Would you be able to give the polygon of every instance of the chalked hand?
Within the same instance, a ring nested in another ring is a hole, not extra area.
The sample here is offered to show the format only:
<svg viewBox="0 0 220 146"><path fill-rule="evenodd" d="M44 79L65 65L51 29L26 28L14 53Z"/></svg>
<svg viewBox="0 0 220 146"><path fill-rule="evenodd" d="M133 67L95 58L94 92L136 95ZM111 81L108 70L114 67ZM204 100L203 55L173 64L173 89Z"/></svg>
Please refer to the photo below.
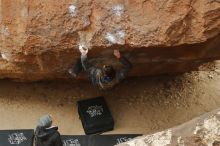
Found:
<svg viewBox="0 0 220 146"><path fill-rule="evenodd" d="M83 56L87 55L88 51L88 48L84 45L79 45L79 50Z"/></svg>

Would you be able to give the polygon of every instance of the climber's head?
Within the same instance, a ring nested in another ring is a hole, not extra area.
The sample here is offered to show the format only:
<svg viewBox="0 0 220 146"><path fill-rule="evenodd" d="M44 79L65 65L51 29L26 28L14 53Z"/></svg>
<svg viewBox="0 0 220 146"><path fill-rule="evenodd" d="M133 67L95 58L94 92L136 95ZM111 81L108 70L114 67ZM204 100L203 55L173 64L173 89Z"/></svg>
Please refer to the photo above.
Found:
<svg viewBox="0 0 220 146"><path fill-rule="evenodd" d="M104 75L104 80L107 81L111 81L115 78L116 74L116 72L112 66L110 65L104 65L102 70Z"/></svg>

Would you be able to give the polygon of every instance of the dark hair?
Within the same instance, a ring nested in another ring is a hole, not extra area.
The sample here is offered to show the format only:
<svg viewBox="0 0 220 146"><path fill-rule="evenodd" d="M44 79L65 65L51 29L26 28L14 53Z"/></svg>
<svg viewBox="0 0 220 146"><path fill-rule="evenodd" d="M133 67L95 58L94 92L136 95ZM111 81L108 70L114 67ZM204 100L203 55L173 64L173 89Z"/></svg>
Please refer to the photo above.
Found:
<svg viewBox="0 0 220 146"><path fill-rule="evenodd" d="M114 69L111 65L105 65L103 66L103 70L104 76L106 76L112 78L112 79L115 78L116 74L115 70Z"/></svg>

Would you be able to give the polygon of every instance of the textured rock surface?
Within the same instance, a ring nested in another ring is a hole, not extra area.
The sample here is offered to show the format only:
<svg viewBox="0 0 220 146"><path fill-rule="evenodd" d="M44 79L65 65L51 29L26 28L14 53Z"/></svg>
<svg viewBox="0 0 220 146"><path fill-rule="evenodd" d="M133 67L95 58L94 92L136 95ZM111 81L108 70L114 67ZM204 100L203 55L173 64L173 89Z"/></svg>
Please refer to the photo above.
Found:
<svg viewBox="0 0 220 146"><path fill-rule="evenodd" d="M181 125L170 129L153 134L141 137L139 137L126 143L118 145L119 146L219 146L220 144L220 109L216 110L201 116Z"/></svg>
<svg viewBox="0 0 220 146"><path fill-rule="evenodd" d="M0 0L0 50L1 54L0 63L0 74L1 78L18 78L28 80L48 79L57 78L68 78L66 71L79 55L77 48L80 44L84 44L90 47L90 56L97 59L92 60L111 63L117 65L116 61L111 54L112 48L120 48L132 61L136 65L131 75L149 75L162 73L183 72L196 69L201 64L205 62L220 58L220 0L116 0L19 0Z"/></svg>

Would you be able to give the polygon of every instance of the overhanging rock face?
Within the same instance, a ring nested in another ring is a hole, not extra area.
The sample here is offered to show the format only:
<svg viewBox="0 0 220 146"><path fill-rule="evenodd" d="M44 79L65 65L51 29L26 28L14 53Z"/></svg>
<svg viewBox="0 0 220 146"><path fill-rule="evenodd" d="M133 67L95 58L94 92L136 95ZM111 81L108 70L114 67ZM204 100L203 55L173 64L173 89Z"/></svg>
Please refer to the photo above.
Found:
<svg viewBox="0 0 220 146"><path fill-rule="evenodd" d="M131 60L134 65L131 75L148 75L166 73L184 72L197 69L198 66L205 62L220 59L220 0L116 0L15 0L0 0L0 51L1 55L0 62L0 78L12 78L28 80L33 80L63 78L69 77L66 71L76 60L79 56L78 47L82 43L90 48L89 54L93 62L100 64L105 62L118 66L117 60L113 58L112 51L113 48L120 49Z"/></svg>

